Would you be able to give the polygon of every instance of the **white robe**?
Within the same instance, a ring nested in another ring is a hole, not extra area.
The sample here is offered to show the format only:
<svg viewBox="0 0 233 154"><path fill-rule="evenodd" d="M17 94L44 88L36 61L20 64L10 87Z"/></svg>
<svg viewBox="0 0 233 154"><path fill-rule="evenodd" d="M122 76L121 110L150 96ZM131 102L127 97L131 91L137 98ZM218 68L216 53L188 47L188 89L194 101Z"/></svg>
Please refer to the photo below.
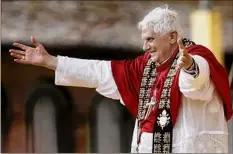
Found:
<svg viewBox="0 0 233 154"><path fill-rule="evenodd" d="M195 55L194 58L199 67L199 77L195 78L181 70L179 78L179 86L182 93L182 101L180 110L177 119L177 121L173 129L173 142L172 153L215 153L219 152L224 153L228 153L228 134L227 123L225 119L222 100L220 99L210 78L209 66L206 60L202 57ZM120 100L120 102L124 105L112 75L111 68L111 61L87 60L58 56L58 61L57 68L55 72L55 84L57 85L96 88L96 91L109 98ZM153 134L144 132L141 136L141 142L139 146L139 153L152 153L152 138ZM137 132L136 125L137 121L136 119L132 142L131 152L136 153L136 140Z"/></svg>

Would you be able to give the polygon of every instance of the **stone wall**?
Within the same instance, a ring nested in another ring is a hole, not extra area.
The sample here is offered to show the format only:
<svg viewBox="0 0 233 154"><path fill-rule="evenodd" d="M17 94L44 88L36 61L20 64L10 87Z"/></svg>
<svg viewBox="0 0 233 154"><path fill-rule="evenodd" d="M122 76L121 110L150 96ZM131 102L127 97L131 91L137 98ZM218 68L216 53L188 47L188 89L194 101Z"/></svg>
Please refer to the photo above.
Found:
<svg viewBox="0 0 233 154"><path fill-rule="evenodd" d="M45 44L56 45L62 45L91 44L103 46L141 47L142 43L140 39L140 33L137 28L137 23L152 9L157 6L167 3L172 8L178 10L181 16L184 33L186 37L190 37L190 26L189 16L191 12L198 8L198 1L151 1L104 1L106 2L98 1L2 1L2 43L11 43L14 41L29 41L31 35L32 35ZM214 3L214 7L222 13L223 19L224 35L223 33L224 44L224 48L233 47L232 39L233 27L232 15L233 13L232 1L211 1Z"/></svg>

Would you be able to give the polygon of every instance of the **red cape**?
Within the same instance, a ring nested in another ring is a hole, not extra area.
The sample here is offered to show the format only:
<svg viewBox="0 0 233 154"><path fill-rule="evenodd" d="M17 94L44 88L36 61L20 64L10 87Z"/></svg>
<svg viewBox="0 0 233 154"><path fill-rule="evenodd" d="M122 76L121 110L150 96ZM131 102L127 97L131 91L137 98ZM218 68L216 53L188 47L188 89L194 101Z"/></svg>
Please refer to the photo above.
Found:
<svg viewBox="0 0 233 154"><path fill-rule="evenodd" d="M136 118L138 110L139 94L141 82L142 77L145 66L147 62L151 55L147 52L145 54L140 56L133 60L111 61L112 72L114 79L125 105L132 115ZM230 119L233 113L232 106L232 101L227 73L223 66L218 62L214 55L210 50L205 47L201 45L195 45L188 48L187 51L192 55L199 55L206 59L209 65L210 71L210 77L214 84L218 93L222 99L224 104L224 108L226 120ZM181 93L179 89L178 82L180 70L178 70L176 75L172 84L171 95L170 101L172 120L173 125L175 124L176 120L179 110L181 102Z"/></svg>

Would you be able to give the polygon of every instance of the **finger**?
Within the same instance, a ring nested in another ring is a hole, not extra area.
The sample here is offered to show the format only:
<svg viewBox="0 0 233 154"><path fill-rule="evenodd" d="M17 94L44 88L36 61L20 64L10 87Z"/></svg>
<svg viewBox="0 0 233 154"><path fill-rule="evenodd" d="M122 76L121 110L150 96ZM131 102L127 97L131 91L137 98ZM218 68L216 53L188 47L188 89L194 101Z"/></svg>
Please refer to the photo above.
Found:
<svg viewBox="0 0 233 154"><path fill-rule="evenodd" d="M10 53L14 53L18 54L25 55L25 51L13 49L10 49L9 51Z"/></svg>
<svg viewBox="0 0 233 154"><path fill-rule="evenodd" d="M184 64L183 62L179 63L178 66L179 68L183 68Z"/></svg>
<svg viewBox="0 0 233 154"><path fill-rule="evenodd" d="M180 59L181 62L185 62L187 59L187 57L186 56L182 56Z"/></svg>
<svg viewBox="0 0 233 154"><path fill-rule="evenodd" d="M23 55L15 53L11 53L11 57L12 56L19 59L23 59L25 57Z"/></svg>
<svg viewBox="0 0 233 154"><path fill-rule="evenodd" d="M181 67L183 66L181 66L178 64L177 63L176 70L183 68Z"/></svg>
<svg viewBox="0 0 233 154"><path fill-rule="evenodd" d="M27 61L20 59L14 59L15 62L22 64L28 64Z"/></svg>
<svg viewBox="0 0 233 154"><path fill-rule="evenodd" d="M177 44L178 42L179 48L179 49L184 50L185 48L185 47L182 41L182 38L179 38Z"/></svg>
<svg viewBox="0 0 233 154"><path fill-rule="evenodd" d="M41 45L41 43L39 43L32 35L31 38L31 42L37 47Z"/></svg>
<svg viewBox="0 0 233 154"><path fill-rule="evenodd" d="M184 62L182 62L178 64L180 65L178 66L183 67L184 66Z"/></svg>
<svg viewBox="0 0 233 154"><path fill-rule="evenodd" d="M26 50L30 48L32 48L23 44L19 43L15 42L17 43L13 43L14 46L20 48L24 50Z"/></svg>
<svg viewBox="0 0 233 154"><path fill-rule="evenodd" d="M178 43L180 52L184 55L188 54L187 53L187 51L183 43L181 37L179 40L178 38Z"/></svg>
<svg viewBox="0 0 233 154"><path fill-rule="evenodd" d="M182 58L178 59L177 64L177 68L182 68L184 66L184 62L180 59Z"/></svg>

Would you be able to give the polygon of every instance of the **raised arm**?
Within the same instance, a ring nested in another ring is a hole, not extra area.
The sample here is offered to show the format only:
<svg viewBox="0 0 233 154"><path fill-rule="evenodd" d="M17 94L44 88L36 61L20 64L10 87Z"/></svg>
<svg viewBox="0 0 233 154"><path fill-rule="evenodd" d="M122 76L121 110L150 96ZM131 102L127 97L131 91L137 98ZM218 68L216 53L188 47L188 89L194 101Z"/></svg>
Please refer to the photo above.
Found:
<svg viewBox="0 0 233 154"><path fill-rule="evenodd" d="M212 97L214 89L214 86L210 78L210 72L208 63L203 57L196 55L191 57L193 58L194 69L193 67L193 69L189 71L182 69L180 73L179 80L179 86L181 91L184 95L185 96L192 99L206 100L210 100Z"/></svg>
<svg viewBox="0 0 233 154"><path fill-rule="evenodd" d="M181 69L179 77L179 84L180 90L183 94L184 96L192 99L207 100L211 99L212 97L213 92L214 88L212 81L211 83L210 75L210 71L208 62L202 57L198 55L191 56L187 51L183 45L180 41L179 44L180 56L178 60L178 64Z"/></svg>
<svg viewBox="0 0 233 154"><path fill-rule="evenodd" d="M119 93L112 75L111 66L111 65L110 61L92 60L88 60L58 56L57 59L57 67L55 71L55 85L74 86L81 87L96 88L96 91L105 96L114 99L120 99Z"/></svg>
<svg viewBox="0 0 233 154"><path fill-rule="evenodd" d="M95 88L101 94L107 97L114 99L121 99L114 80L112 76L110 61L90 60L86 60L82 59L65 57L61 56L53 56L48 53L42 44L38 42L35 38L31 37L31 41L35 47L26 46L26 45L18 43L13 43L14 46L21 49L10 49L11 56L15 57L14 61L21 64L27 64L44 67L55 71L55 84L59 85L68 86L86 87L91 88Z"/></svg>

